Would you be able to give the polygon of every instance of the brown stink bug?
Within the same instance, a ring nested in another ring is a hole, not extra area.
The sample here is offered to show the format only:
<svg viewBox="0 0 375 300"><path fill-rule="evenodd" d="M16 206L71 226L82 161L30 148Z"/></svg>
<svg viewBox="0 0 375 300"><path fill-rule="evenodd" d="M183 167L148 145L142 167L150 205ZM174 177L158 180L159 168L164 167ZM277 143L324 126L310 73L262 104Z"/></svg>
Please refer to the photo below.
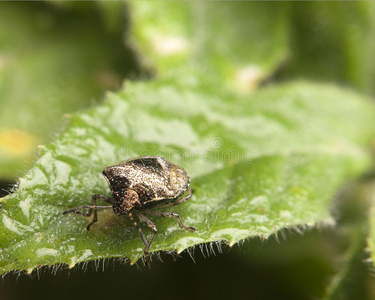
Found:
<svg viewBox="0 0 375 300"><path fill-rule="evenodd" d="M126 160L116 165L105 168L102 172L110 187L112 192L112 198L101 194L92 195L92 205L85 205L73 208L62 213L64 214L73 213L89 217L93 214L93 220L87 227L87 231L98 220L97 213L97 209L102 209L113 208L114 213L121 216L128 216L138 230L142 240L145 245L144 252L145 263L147 264L147 255L152 242L157 232L155 224L143 214L173 218L177 219L179 226L185 229L195 231L195 227L188 227L183 224L178 214L171 212L167 212L155 211L154 209L168 208L184 202L191 198L190 180L185 170L161 157L153 156L146 156ZM153 231L151 238L147 241L140 226L134 218L134 214L138 217L139 221L147 224ZM97 200L102 200L110 204L109 206L96 206ZM89 209L88 212L81 212L80 209ZM187 190L187 196L183 195Z"/></svg>

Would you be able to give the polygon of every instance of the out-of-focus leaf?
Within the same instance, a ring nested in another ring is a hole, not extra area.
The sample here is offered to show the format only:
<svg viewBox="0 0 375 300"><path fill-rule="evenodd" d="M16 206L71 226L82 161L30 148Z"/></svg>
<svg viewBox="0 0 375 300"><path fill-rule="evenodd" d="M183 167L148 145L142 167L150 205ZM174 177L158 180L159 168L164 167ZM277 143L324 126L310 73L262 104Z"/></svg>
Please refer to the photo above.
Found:
<svg viewBox="0 0 375 300"><path fill-rule="evenodd" d="M288 75L292 77L301 76L322 81L331 81L348 83L371 95L375 96L375 61L374 57L375 49L374 37L375 33L375 4L372 0L363 2L348 2L344 3L324 2L301 2L293 4L292 23L290 35L292 56L291 64Z"/></svg>
<svg viewBox="0 0 375 300"><path fill-rule="evenodd" d="M370 258L370 254L366 249L366 241L369 235L369 218L368 220L369 209L372 204L374 196L374 180L373 176L364 176L354 182L346 185L333 205L337 222L336 232L339 234L340 238L335 244L337 248L342 250L342 254L337 254L335 273L327 287L324 299L350 299L354 298L367 299L371 299L367 286L371 285L369 281L371 275L369 273L369 264L365 262Z"/></svg>
<svg viewBox="0 0 375 300"><path fill-rule="evenodd" d="M91 106L103 96L105 90L120 88L124 76L136 70L129 51L123 45L123 27L118 27L115 31L111 25L103 24L101 12L92 5L85 5L83 10L70 11L68 7L55 7L42 2L37 3L1 2L0 7L0 178L13 178L20 175L35 154L37 145L48 142L62 126L61 122L63 114Z"/></svg>
<svg viewBox="0 0 375 300"><path fill-rule="evenodd" d="M194 67L203 70L207 75L232 89L243 92L253 91L264 80L272 74L288 56L289 4L283 3L223 2L153 2L136 1L130 2L133 36L134 42L143 55L143 61L146 66L156 68L156 71L162 75L177 67L189 68Z"/></svg>

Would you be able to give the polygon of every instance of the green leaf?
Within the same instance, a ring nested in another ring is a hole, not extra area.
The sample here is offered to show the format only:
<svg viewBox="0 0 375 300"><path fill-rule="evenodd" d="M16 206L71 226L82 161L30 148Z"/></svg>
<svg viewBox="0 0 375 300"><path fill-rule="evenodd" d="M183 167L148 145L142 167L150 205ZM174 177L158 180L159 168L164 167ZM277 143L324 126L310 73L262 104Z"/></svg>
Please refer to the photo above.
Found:
<svg viewBox="0 0 375 300"><path fill-rule="evenodd" d="M29 3L1 2L0 7L0 171L0 178L15 178L25 167L25 162L29 163L34 159L37 145L49 142L62 125L61 121L63 114L89 107L100 99L106 90L120 88L124 76L135 69L131 56L122 45L123 28L103 25L100 15L94 5L85 5L81 11L72 11L54 7L43 2Z"/></svg>
<svg viewBox="0 0 375 300"><path fill-rule="evenodd" d="M128 83L123 91L117 94L109 94L106 103L86 112L72 115L68 127L53 143L41 148L40 157L20 183L18 191L2 199L2 211L0 215L0 267L3 272L15 269L31 270L40 265L65 263L71 266L83 261L111 257L128 257L133 263L142 256L143 245L137 232L127 218L121 218L108 211L99 214L99 220L88 233L85 228L90 220L78 215L62 215L63 210L90 203L91 195L98 193L110 195L109 188L101 175L102 168L133 156L161 155L186 169L191 178L191 185L195 192L191 200L172 209L179 214L186 225L197 227L197 232L189 232L179 228L176 220L154 218L158 231L150 251L178 251L204 243L223 241L232 245L244 239L256 236L268 237L287 227L308 226L332 221L329 211L331 201L339 187L346 181L367 169L371 161L367 148L375 133L375 109L368 100L347 90L325 85L297 82L267 88L246 97L230 92L217 91L216 85L206 79L184 73L146 83ZM150 229L143 227L146 234L150 238Z"/></svg>
<svg viewBox="0 0 375 300"><path fill-rule="evenodd" d="M366 249L366 241L369 235L369 220L367 217L369 209L371 205L374 192L374 177L366 175L355 181L345 185L333 205L337 222L335 232L340 236L340 240L336 241L335 246L343 252L335 255L340 258L336 260L335 273L332 277L331 281L326 290L324 299L350 299L354 298L367 299L372 297L367 296L369 283L369 269L365 262L368 261L370 254Z"/></svg>
<svg viewBox="0 0 375 300"><path fill-rule="evenodd" d="M374 200L375 191L374 187L375 185L373 185L372 188L372 194L369 195L373 196L371 198L372 202L372 206L370 210L369 216L370 226L370 231L369 236L367 241L371 256L372 263L375 264L375 209Z"/></svg>
<svg viewBox="0 0 375 300"><path fill-rule="evenodd" d="M217 80L234 90L245 92L254 90L263 81L273 74L286 59L289 54L288 42L289 16L289 4L283 3L222 2L203 2L135 1L129 3L131 9L133 26L132 38L134 43L143 55L143 63L149 67L155 67L157 72L162 75L169 72L177 67L189 68L193 67L204 71L206 75Z"/></svg>
<svg viewBox="0 0 375 300"><path fill-rule="evenodd" d="M371 1L364 2L347 2L343 3L325 2L298 2L292 4L291 33L291 51L293 55L288 69L289 75L293 78L302 76L306 78L329 81L342 82L349 84L373 96L375 95L375 62L373 58L375 47L373 40L375 33L375 3Z"/></svg>

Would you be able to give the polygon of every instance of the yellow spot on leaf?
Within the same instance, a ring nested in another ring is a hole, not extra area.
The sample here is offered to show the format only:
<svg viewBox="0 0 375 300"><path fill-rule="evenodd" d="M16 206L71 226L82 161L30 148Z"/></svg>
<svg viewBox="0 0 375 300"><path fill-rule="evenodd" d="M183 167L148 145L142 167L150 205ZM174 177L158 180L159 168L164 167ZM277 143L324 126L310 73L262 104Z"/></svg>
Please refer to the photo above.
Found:
<svg viewBox="0 0 375 300"><path fill-rule="evenodd" d="M0 130L0 151L5 153L10 156L23 156L28 154L35 148L36 144L36 137L28 133L13 129L9 129L5 130Z"/></svg>
<svg viewBox="0 0 375 300"><path fill-rule="evenodd" d="M8 63L8 61L7 57L3 56L5 55L0 54L0 72L3 71L6 67Z"/></svg>
<svg viewBox="0 0 375 300"><path fill-rule="evenodd" d="M236 83L238 91L242 93L248 93L253 91L257 88L264 78L265 76L261 68L255 65L250 65L238 70L235 75L236 77Z"/></svg>
<svg viewBox="0 0 375 300"><path fill-rule="evenodd" d="M152 40L152 45L154 49L159 55L164 56L169 56L183 53L187 51L188 46L187 42L183 37L175 36L155 36Z"/></svg>

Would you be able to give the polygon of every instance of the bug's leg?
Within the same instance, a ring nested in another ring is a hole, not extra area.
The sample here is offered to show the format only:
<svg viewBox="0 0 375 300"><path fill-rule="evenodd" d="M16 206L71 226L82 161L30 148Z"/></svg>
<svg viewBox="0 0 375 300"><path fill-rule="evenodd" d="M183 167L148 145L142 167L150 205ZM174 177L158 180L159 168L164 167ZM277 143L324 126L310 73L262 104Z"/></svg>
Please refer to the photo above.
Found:
<svg viewBox="0 0 375 300"><path fill-rule="evenodd" d="M101 200L106 202L112 205L114 201L112 197L109 197L105 195L99 194L97 194L92 196L92 199L95 199L95 201L97 200ZM97 206L98 208L100 207L98 206ZM93 203L93 200L92 201Z"/></svg>
<svg viewBox="0 0 375 300"><path fill-rule="evenodd" d="M192 197L193 190L189 187L187 191L186 190L187 195L178 199L175 201L171 203L172 205L170 206L174 206L187 201L188 200Z"/></svg>
<svg viewBox="0 0 375 300"><path fill-rule="evenodd" d="M147 242L142 230L137 221L135 221L131 212L129 212L128 215L133 224L137 229L144 244L147 246Z"/></svg>
<svg viewBox="0 0 375 300"><path fill-rule="evenodd" d="M76 207L63 212L64 215L70 213L80 214L86 216L86 214L81 212L81 211L78 210L83 209L90 209L93 207L90 205L84 205L82 206Z"/></svg>
<svg viewBox="0 0 375 300"><path fill-rule="evenodd" d="M96 203L97 200L102 200L106 202L111 204L113 203L113 199L107 196L99 194L95 194L97 195L93 195L91 205L85 205L73 208L69 210L63 212L63 214L71 213L80 214L86 217L90 217L93 213L94 215L92 222L87 226L87 230L89 230L92 225L97 222L97 208L102 208L106 209L107 208L112 208L112 205L108 206L97 206ZM88 212L81 212L80 209L89 209Z"/></svg>
<svg viewBox="0 0 375 300"><path fill-rule="evenodd" d="M173 218L177 219L179 226L184 229L194 231L197 229L193 227L188 227L183 224L181 220L179 215L175 213L171 212L164 212L149 210L144 210L144 212L148 214L157 216Z"/></svg>
<svg viewBox="0 0 375 300"><path fill-rule="evenodd" d="M147 258L148 251L153 240L157 232L157 229L153 222L141 214L137 212L135 212L140 221L145 223L153 230L153 234L149 241L147 241L140 226L139 225L134 219L131 212L128 215L129 217L133 223L133 224L137 229L144 244L145 244L144 253L144 262L147 267L148 263Z"/></svg>
<svg viewBox="0 0 375 300"><path fill-rule="evenodd" d="M111 204L113 203L113 199L107 196L101 194L97 194L92 196L92 207L89 211L87 215L89 217L93 211L94 215L92 222L87 226L87 230L90 230L90 228L93 224L97 222L98 218L97 217L97 208L104 208L102 207L96 206L96 201L98 200L102 200L106 202ZM105 207L107 208L112 208L112 205L108 206Z"/></svg>
<svg viewBox="0 0 375 300"><path fill-rule="evenodd" d="M161 204L160 206L156 205L153 207L157 209L162 209L172 207L179 204L183 203L190 199L192 196L192 190L190 187L187 191L188 194L186 196L179 198L172 202L165 204Z"/></svg>
<svg viewBox="0 0 375 300"><path fill-rule="evenodd" d="M152 229L153 233L153 234L147 243L145 250L145 254L147 254L152 242L155 237L157 233L157 229L154 223L149 219L143 215L137 212L136 213L137 215L141 222L142 222L146 223L149 228ZM147 252L146 250L147 247Z"/></svg>

